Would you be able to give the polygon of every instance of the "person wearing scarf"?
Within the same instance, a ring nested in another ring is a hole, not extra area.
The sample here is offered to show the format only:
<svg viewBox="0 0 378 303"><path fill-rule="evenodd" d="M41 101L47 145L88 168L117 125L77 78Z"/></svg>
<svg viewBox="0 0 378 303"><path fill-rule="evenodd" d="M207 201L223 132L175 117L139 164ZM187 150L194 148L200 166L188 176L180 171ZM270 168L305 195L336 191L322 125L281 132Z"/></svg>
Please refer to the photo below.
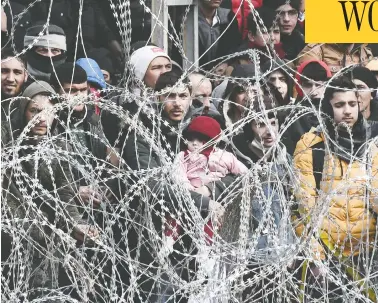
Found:
<svg viewBox="0 0 378 303"><path fill-rule="evenodd" d="M346 273L349 280L354 280L355 286L348 287L350 292L356 292L371 299L376 297L378 284L375 278L368 279L362 291L358 284L364 277L372 274L378 268L377 257L373 255L377 228L376 215L378 211L377 194L378 182L378 147L372 136L372 130L360 111L358 95L356 87L348 77L340 77L331 81L325 92L321 105L322 122L318 128L303 135L297 145L294 155L294 166L297 170L300 183L298 189L295 194L299 204L299 211L303 222L306 227L303 233L297 236L306 237L313 227L320 226L315 234L317 241L312 243L311 251L313 259L341 262L341 268L336 265L331 265L332 275L339 281L344 281ZM321 296L327 295L333 299L344 297L344 292L337 291L337 286L330 283L329 293L325 293L320 284L315 293ZM316 150L323 150L322 160L315 156ZM314 174L321 174L321 180L318 185ZM366 264L372 264L371 272L367 269ZM356 276L351 275L351 270L359 272ZM323 168L318 164L324 159Z"/></svg>
<svg viewBox="0 0 378 303"><path fill-rule="evenodd" d="M44 30L44 24L38 24L27 29L24 39L24 48L29 48L26 54L27 64L27 71L30 76L29 81L38 80L49 81L51 73L60 65L64 63L66 59L66 54L67 48L65 32L58 26L51 24Z"/></svg>

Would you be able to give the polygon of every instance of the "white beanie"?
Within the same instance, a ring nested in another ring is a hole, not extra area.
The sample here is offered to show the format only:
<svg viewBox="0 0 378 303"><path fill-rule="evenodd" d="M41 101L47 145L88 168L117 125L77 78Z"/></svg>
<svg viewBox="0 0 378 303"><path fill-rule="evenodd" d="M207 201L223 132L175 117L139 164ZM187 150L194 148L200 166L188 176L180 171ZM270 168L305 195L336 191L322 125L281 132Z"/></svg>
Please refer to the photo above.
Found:
<svg viewBox="0 0 378 303"><path fill-rule="evenodd" d="M142 81L144 80L144 77L150 64L155 58L160 57L165 57L171 61L170 57L164 51L164 50L159 47L155 46L145 46L133 52L130 59L130 63L133 67L136 78Z"/></svg>

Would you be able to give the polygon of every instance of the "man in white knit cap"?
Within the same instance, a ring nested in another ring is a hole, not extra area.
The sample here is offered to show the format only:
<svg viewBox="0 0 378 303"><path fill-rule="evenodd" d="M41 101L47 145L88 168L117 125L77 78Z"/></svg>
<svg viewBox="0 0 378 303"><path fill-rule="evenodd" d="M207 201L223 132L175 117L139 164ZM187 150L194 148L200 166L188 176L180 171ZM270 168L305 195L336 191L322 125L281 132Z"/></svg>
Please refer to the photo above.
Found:
<svg viewBox="0 0 378 303"><path fill-rule="evenodd" d="M130 63L133 69L134 75L136 79L144 83L145 86L149 88L154 88L157 80L161 74L172 70L172 63L170 58L164 50L157 46L152 45L148 45L138 49L131 54Z"/></svg>

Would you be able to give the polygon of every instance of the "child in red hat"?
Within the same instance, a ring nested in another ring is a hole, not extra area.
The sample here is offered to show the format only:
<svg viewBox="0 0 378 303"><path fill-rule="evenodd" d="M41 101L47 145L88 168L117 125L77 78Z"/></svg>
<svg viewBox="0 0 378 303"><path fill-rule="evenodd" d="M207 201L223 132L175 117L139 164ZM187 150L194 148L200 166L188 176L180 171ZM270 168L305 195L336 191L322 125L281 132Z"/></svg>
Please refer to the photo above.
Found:
<svg viewBox="0 0 378 303"><path fill-rule="evenodd" d="M248 172L248 168L242 163L231 153L215 147L215 140L221 135L221 128L218 122L213 118L206 116L200 116L193 119L185 132L184 136L187 141L187 149L179 153L175 159L175 163L177 168L176 181L189 190L195 191L199 188L211 182L219 180L229 174L243 174ZM166 229L166 236L170 236L175 241L180 233L180 228L175 220L168 218L167 222L170 227ZM205 232L208 237L207 242L211 245L213 233L213 228L211 220L205 226Z"/></svg>

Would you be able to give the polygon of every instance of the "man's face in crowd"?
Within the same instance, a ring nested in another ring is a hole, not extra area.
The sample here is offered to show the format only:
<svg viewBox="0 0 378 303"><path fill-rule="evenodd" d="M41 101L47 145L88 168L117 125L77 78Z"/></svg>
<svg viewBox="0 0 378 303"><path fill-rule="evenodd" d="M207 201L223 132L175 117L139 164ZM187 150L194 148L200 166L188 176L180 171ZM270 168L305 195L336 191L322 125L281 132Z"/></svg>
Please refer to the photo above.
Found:
<svg viewBox="0 0 378 303"><path fill-rule="evenodd" d="M334 117L335 124L344 123L351 127L357 122L359 110L358 99L355 92L351 91L346 91L344 92L337 92L333 94L333 98L330 101L331 105L333 109Z"/></svg>
<svg viewBox="0 0 378 303"><path fill-rule="evenodd" d="M214 9L219 8L222 2L222 0L201 0L202 4L207 7L210 8Z"/></svg>
<svg viewBox="0 0 378 303"><path fill-rule="evenodd" d="M43 47L39 46L37 48L36 46L35 52L43 56L48 57L54 57L60 55L62 52L62 50L58 48Z"/></svg>
<svg viewBox="0 0 378 303"><path fill-rule="evenodd" d="M76 97L86 99L88 96L88 91L89 87L87 82L83 82L83 83L62 83L63 89L61 87L59 93L60 95L64 95L66 96L68 101L77 99L71 97ZM79 112L83 110L85 105L84 103L79 103L72 109L75 111Z"/></svg>
<svg viewBox="0 0 378 303"><path fill-rule="evenodd" d="M233 101L232 99L231 101L235 103L240 112L243 113L248 105L249 101L254 99L258 94L263 95L263 92L260 86L259 86L255 83L256 84L249 85L246 90L242 87L235 88L238 90Z"/></svg>
<svg viewBox="0 0 378 303"><path fill-rule="evenodd" d="M177 87L173 88L167 87L168 92L163 95L159 96L159 100L164 104L164 111L170 120L179 122L183 120L191 104L190 92L187 86L181 85Z"/></svg>
<svg viewBox="0 0 378 303"><path fill-rule="evenodd" d="M278 90L284 100L287 97L288 93L288 87L287 80L284 74L280 71L275 71L269 75L268 78L269 83L270 83Z"/></svg>
<svg viewBox="0 0 378 303"><path fill-rule="evenodd" d="M262 145L266 148L268 148L272 147L275 143L277 139L278 135L278 128L279 128L277 119L276 118L272 118L268 120L269 125L268 123L267 125L265 120L255 121L252 122L252 130L254 134L254 138L255 138L260 141Z"/></svg>
<svg viewBox="0 0 378 303"><path fill-rule="evenodd" d="M197 75L195 75L191 77L190 78L192 86L192 97L193 103L192 103L194 107L200 107L205 106L210 107L210 99L212 92L212 86L210 80L205 77Z"/></svg>
<svg viewBox="0 0 378 303"><path fill-rule="evenodd" d="M289 4L284 4L286 5L282 5L276 9L276 13L277 13L279 17L279 21L280 29L282 34L290 35L292 33L296 26L298 21L298 11L295 9Z"/></svg>
<svg viewBox="0 0 378 303"><path fill-rule="evenodd" d="M111 76L109 72L105 70L101 70L102 73L104 77L104 79L107 84L111 84Z"/></svg>
<svg viewBox="0 0 378 303"><path fill-rule="evenodd" d="M27 80L27 72L25 71L25 67L22 62L15 58L10 59L8 58L1 63L1 90L3 97L8 98L18 96L21 92L22 86Z"/></svg>
<svg viewBox="0 0 378 303"><path fill-rule="evenodd" d="M48 128L50 128L54 120L53 105L50 101L48 96L42 95L35 95L29 103L26 110L25 115L26 122L29 123L34 117L36 123L31 129L31 134L41 136L47 134Z"/></svg>
<svg viewBox="0 0 378 303"><path fill-rule="evenodd" d="M266 45L270 45L271 43L276 44L280 43L280 30L278 26L276 26L268 32L261 32L265 30L262 28L257 29L257 33L254 35L250 32L248 33L248 37L250 41L254 42L257 46L261 47L265 47Z"/></svg>
<svg viewBox="0 0 378 303"><path fill-rule="evenodd" d="M323 97L326 85L326 81L316 81L309 79L302 79L301 83L301 87L304 93L304 96L308 96L312 99L320 99Z"/></svg>
<svg viewBox="0 0 378 303"><path fill-rule="evenodd" d="M370 105L372 98L371 90L366 84L366 83L360 80L356 79L354 79L353 82L356 86L358 90L359 99L360 103L360 108L361 112L363 112L367 109L370 109Z"/></svg>
<svg viewBox="0 0 378 303"><path fill-rule="evenodd" d="M172 66L171 62L168 58L164 57L156 57L150 64L147 70L144 78L144 82L147 87L154 88L158 79L160 75L164 73L172 70Z"/></svg>

